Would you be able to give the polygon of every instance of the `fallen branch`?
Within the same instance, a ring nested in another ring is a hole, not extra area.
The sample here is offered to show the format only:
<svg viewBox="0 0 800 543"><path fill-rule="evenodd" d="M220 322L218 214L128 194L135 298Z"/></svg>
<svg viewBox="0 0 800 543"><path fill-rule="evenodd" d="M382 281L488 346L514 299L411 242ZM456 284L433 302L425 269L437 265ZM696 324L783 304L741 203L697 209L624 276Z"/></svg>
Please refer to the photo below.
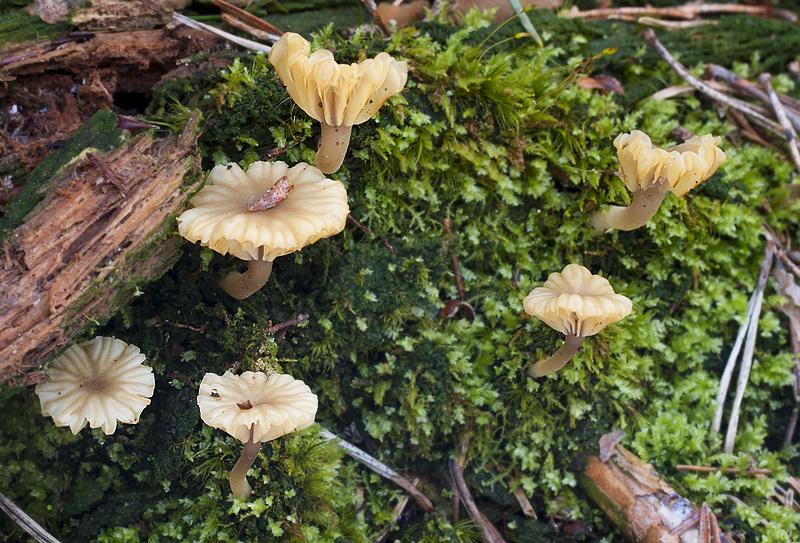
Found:
<svg viewBox="0 0 800 543"><path fill-rule="evenodd" d="M656 37L655 33L650 27L641 32L642 37L672 69L688 83L711 98L719 102L743 112L779 136L784 138L782 127L756 110L752 104L729 96L713 89L710 85L691 74L683 65L678 62Z"/></svg>
<svg viewBox="0 0 800 543"><path fill-rule="evenodd" d="M768 241L752 302L753 307L746 337L735 398L732 407L723 449L727 452L732 453L737 432L740 409L753 361L759 318L767 281L769 277L775 251L774 244ZM724 395L722 395L722 402L718 403L718 414L720 418L719 411L724 403Z"/></svg>
<svg viewBox="0 0 800 543"><path fill-rule="evenodd" d="M34 538L38 543L60 543L57 539L50 534L10 500L0 492L0 510L4 511L10 517L26 532Z"/></svg>
<svg viewBox="0 0 800 543"><path fill-rule="evenodd" d="M646 7L629 7L609 8L581 11L574 9L561 13L562 17L569 18L581 17L585 20L597 20L621 18L625 16L639 16L644 15L666 17L677 19L691 20L702 14L721 13L747 14L754 16L773 17L793 22L798 22L798 15L788 10L775 9L770 6L749 6L737 4L692 4L687 6L662 8Z"/></svg>
<svg viewBox="0 0 800 543"><path fill-rule="evenodd" d="M679 495L657 475L652 466L644 462L621 446L617 445L610 459L604 462L594 455L585 456L587 467L580 476L579 483L588 495L607 515L627 539L636 542L663 542L700 543L706 541L717 543L733 543L729 534L718 532L717 539L702 539L701 533L715 533L716 518L706 507L699 507Z"/></svg>
<svg viewBox="0 0 800 543"><path fill-rule="evenodd" d="M248 49L264 52L268 54L271 50L271 46L261 44L253 41L238 37L234 35L207 24L199 22L178 13L173 13L172 16L175 20L191 28L202 30L223 38L231 42Z"/></svg>
<svg viewBox="0 0 800 543"><path fill-rule="evenodd" d="M379 475L392 481L413 497L423 510L430 513L434 509L431 501L409 481L387 466L360 449L340 438L325 428L321 428L321 436L326 439L334 441L352 457L366 466Z"/></svg>
<svg viewBox="0 0 800 543"><path fill-rule="evenodd" d="M797 136L792 125L789 121L786 111L774 89L771 83L771 77L769 73L764 73L759 76L758 81L765 89L769 97L769 101L781 126L783 127L790 153L797 169L800 173L800 152L797 145Z"/></svg>
<svg viewBox="0 0 800 543"><path fill-rule="evenodd" d="M462 470L458 463L455 459L450 458L448 462L450 473L461 501L464 505L471 518L480 526L483 532L486 543L505 543L504 539L499 534L488 519L479 511L470 493L463 476Z"/></svg>
<svg viewBox="0 0 800 543"><path fill-rule="evenodd" d="M714 79L722 81L731 85L736 89L766 104L771 102L769 96L755 84L723 67L715 64L708 64L704 77L710 77ZM790 108L794 108L800 111L800 102L790 97L779 93L778 96L781 102ZM796 130L800 130L800 115L795 113L791 109L786 111L787 116Z"/></svg>

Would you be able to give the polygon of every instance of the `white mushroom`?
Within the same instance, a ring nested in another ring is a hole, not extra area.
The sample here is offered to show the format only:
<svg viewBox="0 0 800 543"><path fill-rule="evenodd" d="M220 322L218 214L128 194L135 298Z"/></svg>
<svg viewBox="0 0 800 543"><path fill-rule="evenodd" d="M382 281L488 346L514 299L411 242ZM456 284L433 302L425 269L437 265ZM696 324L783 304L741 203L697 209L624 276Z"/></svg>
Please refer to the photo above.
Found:
<svg viewBox="0 0 800 543"><path fill-rule="evenodd" d="M41 403L42 414L53 418L56 426L68 426L75 435L88 423L91 429L99 427L108 435L115 433L117 423L137 424L142 411L149 403L154 391L155 381L152 368L142 365L146 358L137 347L111 337L98 337L88 342L72 346L49 364L48 380L37 385L36 391Z"/></svg>

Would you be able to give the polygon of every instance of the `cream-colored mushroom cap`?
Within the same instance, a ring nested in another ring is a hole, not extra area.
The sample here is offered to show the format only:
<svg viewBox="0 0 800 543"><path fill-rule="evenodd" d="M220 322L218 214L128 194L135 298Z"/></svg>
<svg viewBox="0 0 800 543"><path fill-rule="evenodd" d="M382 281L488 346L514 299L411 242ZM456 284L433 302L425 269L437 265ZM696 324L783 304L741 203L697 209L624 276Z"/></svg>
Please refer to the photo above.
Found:
<svg viewBox="0 0 800 543"><path fill-rule="evenodd" d="M106 435L115 433L117 422L132 424L137 423L142 411L149 403L154 391L155 381L152 368L142 365L146 358L137 347L111 337L97 337L91 341L70 347L49 365L49 380L38 384L35 391L41 402L42 414L53 418L57 426L69 426L74 435L88 423L91 429L100 427Z"/></svg>
<svg viewBox="0 0 800 543"><path fill-rule="evenodd" d="M629 315L632 309L632 302L626 297L615 293L607 279L593 274L586 268L577 264L570 264L560 273L552 273L542 287L536 288L525 297L523 303L526 312L539 318L553 328L567 335L584 337L596 334L607 326L616 322Z"/></svg>
<svg viewBox="0 0 800 543"><path fill-rule="evenodd" d="M713 175L727 156L718 146L721 142L721 138L710 135L696 136L679 145L667 150L653 146L649 137L638 129L629 133L617 135L613 143L617 149L622 179L630 191L645 190L657 180L662 179L669 184L670 191L681 197L700 183Z"/></svg>
<svg viewBox="0 0 800 543"><path fill-rule="evenodd" d="M250 440L250 429L253 428L253 440L264 442L307 427L313 423L318 405L317 397L304 382L285 374L273 374L269 376L262 372L247 371L237 376L227 370L222 376L211 373L205 374L199 389L197 401L203 421L215 428L223 430L242 442Z"/></svg>
<svg viewBox="0 0 800 543"><path fill-rule="evenodd" d="M337 234L343 230L349 210L346 190L341 182L328 179L316 168L302 162L290 168L284 162L254 162L245 173L235 162L215 167L209 175L206 185L190 202L193 207L183 212L178 218L179 233L192 242L198 242L222 254L229 253L244 260L258 260L259 248L263 248L263 260L271 261L280 256L296 251L321 239ZM250 211L247 207L258 201L284 175L294 187L288 197L273 208L260 211Z"/></svg>
<svg viewBox="0 0 800 543"><path fill-rule="evenodd" d="M287 32L274 44L268 57L295 103L314 119L332 126L350 126L360 124L372 117L385 102L405 86L408 70L406 62L396 60L383 51L374 58L348 65L336 63L331 52L327 50L319 50L310 55L310 45L303 37L295 33Z"/></svg>

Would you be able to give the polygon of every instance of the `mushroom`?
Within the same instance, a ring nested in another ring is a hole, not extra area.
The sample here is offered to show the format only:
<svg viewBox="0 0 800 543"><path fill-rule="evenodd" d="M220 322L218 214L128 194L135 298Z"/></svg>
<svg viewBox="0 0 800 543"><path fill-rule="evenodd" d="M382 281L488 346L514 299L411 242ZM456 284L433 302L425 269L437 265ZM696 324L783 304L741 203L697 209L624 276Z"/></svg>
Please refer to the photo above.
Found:
<svg viewBox="0 0 800 543"><path fill-rule="evenodd" d="M670 191L680 197L713 175L727 156L718 146L722 138L710 135L696 136L689 139L684 143L666 150L653 146L649 137L637 129L628 134L619 134L614 141L620 166L620 174L626 186L634 195L629 207L613 206L604 214L596 211L591 221L597 231L602 232L612 228L626 231L635 229L643 225L654 216L667 192Z"/></svg>
<svg viewBox="0 0 800 543"><path fill-rule="evenodd" d="M246 173L235 163L217 166L212 171L205 186L191 199L192 208L183 212L177 219L180 234L192 242L198 242L224 255L229 253L248 262L248 269L246 273L232 272L221 282L222 288L237 299L244 299L259 290L269 278L274 258L296 251L319 240L336 234L343 230L349 210L346 190L341 182L328 179L316 168L305 163L300 163L290 168L283 162L253 162Z"/></svg>
<svg viewBox="0 0 800 543"><path fill-rule="evenodd" d="M536 378L558 371L579 351L586 337L597 333L607 326L616 322L629 315L632 309L631 299L615 293L607 279L593 274L586 268L577 264L568 264L561 273L551 273L542 287L535 288L523 299L524 310L529 314L537 317L553 328L565 334L566 338L562 347L548 359L537 361L527 370L530 376Z"/></svg>
<svg viewBox="0 0 800 543"><path fill-rule="evenodd" d="M313 423L318 405L317 397L303 381L294 379L289 375L247 371L237 376L227 370L222 376L211 373L205 374L199 389L197 401L203 421L213 427L224 431L244 443L244 451L230 473L230 485L234 496L247 500L251 493L251 488L246 479L246 474L258 455L262 443L272 440L296 430L304 429Z"/></svg>
<svg viewBox="0 0 800 543"><path fill-rule="evenodd" d="M384 103L405 86L408 70L406 62L393 59L388 53L381 52L375 58L348 65L336 63L330 50L319 50L310 55L310 45L303 37L295 33L287 32L274 44L268 57L295 103L309 115L321 123L321 141L316 157L316 166L326 175L338 170L342 163L349 143L352 126L363 123L373 116Z"/></svg>
<svg viewBox="0 0 800 543"><path fill-rule="evenodd" d="M107 436L115 433L117 422L136 424L144 408L149 404L155 388L155 381L152 368L142 365L146 358L137 347L112 337L97 337L90 341L69 347L63 354L49 364L49 380L38 384L35 390L40 399L42 414L53 418L57 427L68 426L74 435L88 424L92 428L100 427Z"/></svg>

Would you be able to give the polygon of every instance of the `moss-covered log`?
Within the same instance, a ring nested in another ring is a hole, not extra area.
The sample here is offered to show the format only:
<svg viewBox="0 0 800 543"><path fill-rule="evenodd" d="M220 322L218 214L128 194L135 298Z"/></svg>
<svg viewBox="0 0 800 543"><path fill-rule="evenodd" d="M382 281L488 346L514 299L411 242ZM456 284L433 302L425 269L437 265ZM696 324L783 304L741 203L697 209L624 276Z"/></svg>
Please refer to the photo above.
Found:
<svg viewBox="0 0 800 543"><path fill-rule="evenodd" d="M180 136L156 140L148 133L106 154L86 152L51 180L45 198L3 243L0 273L0 381L38 364L60 349L89 322L107 319L119 305L135 295L138 286L162 274L178 256L178 239L168 237L173 228L173 217L184 200L184 174L194 168L196 152L196 131L199 114L194 114Z"/></svg>

